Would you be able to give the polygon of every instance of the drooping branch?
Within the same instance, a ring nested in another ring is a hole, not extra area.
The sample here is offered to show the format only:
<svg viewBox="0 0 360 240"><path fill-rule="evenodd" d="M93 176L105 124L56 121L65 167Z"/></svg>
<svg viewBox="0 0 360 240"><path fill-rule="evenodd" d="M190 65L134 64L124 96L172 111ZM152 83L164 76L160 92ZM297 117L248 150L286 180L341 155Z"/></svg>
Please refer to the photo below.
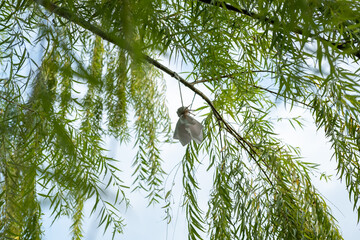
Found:
<svg viewBox="0 0 360 240"><path fill-rule="evenodd" d="M207 4L220 7L221 8L229 10L261 21L265 23L268 23L272 25L275 24L274 20L268 17L260 15L256 13L237 7L234 6L225 2L226 1L210 0L196 0L198 1ZM328 40L318 35L311 33L304 34L303 30L298 27L295 27L290 31L294 33L305 36L309 38L316 39L328 45L331 45L342 51L346 50L343 43L335 43ZM360 50L358 50L353 52L350 54L354 56L358 59L360 59Z"/></svg>
<svg viewBox="0 0 360 240"><path fill-rule="evenodd" d="M215 107L210 99L203 93L196 88L190 83L184 79L175 72L149 56L144 54L142 54L143 59L150 64L154 66L179 81L203 99L210 107L213 113L217 120L221 122L224 126L227 132L229 132L249 155L252 158L263 173L271 185L274 186L268 175L259 163L257 158L259 155L254 146L241 136L221 115ZM110 34L102 30L98 27L87 21L79 17L74 13L64 7L60 7L48 0L33 0L42 6L47 10L72 22L95 34L121 48L126 50L130 52L131 50L129 45L124 41L118 37ZM264 161L263 161L266 166L268 164Z"/></svg>
<svg viewBox="0 0 360 240"><path fill-rule="evenodd" d="M177 74L176 72L168 68L157 61L153 59L148 56L145 56L146 61L179 81L185 86L192 90L196 94L202 98L210 107L214 115L218 121L224 124L226 131L230 133L256 163L257 165L264 174L272 186L273 184L266 172L259 163L257 158L258 154L253 145L246 140L227 122L221 115L215 107L210 99L206 95L196 88L190 83ZM265 164L267 163L263 161Z"/></svg>

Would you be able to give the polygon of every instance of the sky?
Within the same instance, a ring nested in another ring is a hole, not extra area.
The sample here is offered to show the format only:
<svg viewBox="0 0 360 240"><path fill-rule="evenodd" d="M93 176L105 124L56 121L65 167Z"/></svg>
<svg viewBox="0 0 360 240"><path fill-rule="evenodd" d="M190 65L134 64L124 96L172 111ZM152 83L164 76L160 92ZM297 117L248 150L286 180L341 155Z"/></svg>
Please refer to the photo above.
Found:
<svg viewBox="0 0 360 240"><path fill-rule="evenodd" d="M293 146L299 147L301 149L302 161L320 164L319 169L319 173L312 176L312 182L325 199L328 205L331 209L334 216L337 220L345 240L358 240L360 235L360 226L356 224L357 222L357 214L352 211L352 204L349 202L348 193L345 186L345 183L340 181L336 175L336 170L337 163L332 157L333 152L331 149L331 145L327 140L323 131L316 128L311 116L307 111L300 108L293 109L290 113L285 108L280 108L277 112L278 116L290 117L303 116L305 125L303 129L294 130L289 123L276 123L275 130L285 142ZM327 182L324 180L320 180L320 172L324 172L328 175L332 175L331 180Z"/></svg>
<svg viewBox="0 0 360 240"><path fill-rule="evenodd" d="M301 149L303 161L320 164L319 173L312 176L313 182L325 199L337 220L345 240L357 240L360 233L360 226L356 224L357 216L352 210L352 205L348 199L348 194L343 183L336 178L336 159L331 159L332 153L331 146L327 141L322 130L317 130L309 112L296 106L290 111L280 103L276 110L272 113L274 117L280 117L284 118L301 116L304 121L304 127L295 129L286 120L275 123L275 131L284 142ZM130 194L131 207L127 209L121 209L126 225L123 235L116 239L178 240L187 239L187 234L184 210L180 206L182 195L181 169L177 170L186 149L179 143L174 144L167 144L162 147L162 153L165 171L170 173L166 183L166 190L173 186L172 220L168 226L164 220L165 214L162 205L148 206L143 192L137 191ZM132 148L133 143L123 146L113 139L107 139L107 147L110 151L110 156L119 160L119 168L124 170L119 176L127 182L132 182L131 176L132 170L131 165L137 150ZM71 221L63 217L52 225L49 211L45 208L43 217L45 233L44 239L57 240L71 239L70 229ZM95 214L89 217L89 212L92 206L92 202L88 202L85 206L86 210L84 224L84 240L103 240L111 239L110 234L103 235L103 230L98 228ZM198 167L197 177L201 187L198 197L200 209L206 210L210 190L213 176L211 172L206 171L207 166L206 162ZM167 87L167 100L173 129L178 118L176 114L177 108L181 106L178 83L172 78L165 76ZM194 93L182 86L184 105L190 104ZM320 179L320 172L324 172L328 175L334 175L329 182ZM193 108L203 105L203 100L196 96ZM171 65L172 69L180 73L179 65ZM194 116L201 122L201 116Z"/></svg>

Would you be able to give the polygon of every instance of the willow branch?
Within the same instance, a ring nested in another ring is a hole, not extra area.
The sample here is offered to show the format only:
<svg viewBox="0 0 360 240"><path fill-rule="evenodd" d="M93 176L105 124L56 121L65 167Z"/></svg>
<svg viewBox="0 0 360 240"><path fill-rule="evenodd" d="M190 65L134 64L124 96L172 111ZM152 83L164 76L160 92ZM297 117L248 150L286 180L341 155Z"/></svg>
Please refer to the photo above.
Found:
<svg viewBox="0 0 360 240"><path fill-rule="evenodd" d="M274 20L268 17L251 12L245 9L239 8L225 2L226 1L210 0L196 0L198 1L207 4L215 6L235 12L240 14L245 15L254 19L273 25L276 24ZM330 41L322 37L315 34L309 33L305 35L301 29L297 27L291 30L291 32L310 38L316 39L326 44L331 45L342 51L345 49L344 44L336 43ZM360 50L357 50L350 54L352 55L359 59L360 59Z"/></svg>
<svg viewBox="0 0 360 240"><path fill-rule="evenodd" d="M266 172L262 167L258 161L256 157L258 154L254 147L245 139L228 123L224 119L215 107L210 99L203 93L196 88L190 83L185 80L174 71L165 66L156 60L147 55L142 54L143 59L150 64L154 66L179 81L203 99L210 107L216 119L224 124L226 130L229 132L256 163L260 169L264 174L271 185L273 186L273 184ZM72 12L65 8L60 7L48 0L35 0L33 1L43 6L47 10L72 22L84 28L119 47L128 51L131 51L130 47L121 39L102 30L96 26L81 18L77 16ZM267 163L263 161L265 164Z"/></svg>

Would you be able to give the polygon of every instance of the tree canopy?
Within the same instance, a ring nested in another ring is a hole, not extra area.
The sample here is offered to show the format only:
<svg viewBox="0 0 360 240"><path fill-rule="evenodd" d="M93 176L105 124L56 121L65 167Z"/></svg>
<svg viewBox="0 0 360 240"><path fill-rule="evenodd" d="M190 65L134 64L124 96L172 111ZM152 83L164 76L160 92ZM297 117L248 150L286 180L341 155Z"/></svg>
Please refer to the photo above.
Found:
<svg viewBox="0 0 360 240"><path fill-rule="evenodd" d="M275 119L268 117L278 104L302 107L311 113L318 129L323 129L332 147L337 164L337 176L345 182L352 203L360 219L360 169L359 165L360 135L359 69L360 49L360 3L356 0L225 0L186 0L182 1L166 0L78 0L22 0L12 1L2 0L0 6L0 186L0 233L9 239L41 239L43 230L41 224L42 201L49 201L54 222L62 215L71 217L73 239L81 239L83 235L84 203L94 199L92 214L98 214L99 225L112 232L114 237L124 229L124 220L118 206L131 204L125 190L129 188L146 192L148 204L162 204L166 214L171 207L171 189L164 193L164 180L168 174L163 169L161 151L168 144L175 144L165 95L166 83L163 75L170 75L172 80L193 92L204 104L195 110L204 116L204 139L201 144L190 142L182 161L183 207L186 212L189 239L342 239L341 233L328 205L311 181L311 175L317 166L302 161L299 151L278 139L273 127ZM118 160L108 156L103 140L108 136L116 138L122 145L134 140L137 152L133 160L133 179L122 179ZM196 164L201 161L214 175L207 210L203 211L198 205L197 192L201 187L196 180ZM189 72L179 73L170 68L168 61L176 61L189 67ZM112 197L104 194L110 187L116 194ZM292 119L293 124L302 125L297 119ZM201 154L207 156L203 161L197 157ZM171 221L172 216L167 214L166 221Z"/></svg>

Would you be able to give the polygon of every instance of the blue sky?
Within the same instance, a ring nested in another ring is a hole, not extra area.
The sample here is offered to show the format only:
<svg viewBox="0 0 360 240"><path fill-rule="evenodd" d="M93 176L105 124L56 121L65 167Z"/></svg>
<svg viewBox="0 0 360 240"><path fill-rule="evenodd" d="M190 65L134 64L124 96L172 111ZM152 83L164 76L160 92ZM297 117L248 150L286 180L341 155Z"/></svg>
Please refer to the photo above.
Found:
<svg viewBox="0 0 360 240"><path fill-rule="evenodd" d="M332 152L322 130L317 131L311 116L306 110L296 107L290 112L280 104L272 116L287 118L301 116L304 120L305 127L294 130L286 120L275 123L275 130L285 142L295 147L300 147L304 161L320 164L319 173L312 177L314 184L323 195L339 223L345 240L357 240L360 233L360 227L356 224L357 216L352 210L352 205L349 201L345 185L336 178L336 159L331 160ZM138 191L130 194L131 198L131 208L121 210L126 224L124 234L116 239L178 240L187 239L187 234L184 210L180 207L180 203L182 194L181 171L172 171L182 159L185 149L179 142L178 144L167 144L162 147L162 152L165 172L171 172L167 182L167 190L173 183L174 195L172 206L172 214L173 218L169 226L162 220L166 214L160 205L147 207L147 201L144 193ZM107 143L111 156L119 160L119 166L123 171L120 177L128 182L132 182L131 175L132 171L131 166L136 150L132 149L133 143L130 143L126 146L121 146L114 140L109 139ZM70 230L71 221L64 218L50 226L49 212L44 210L44 219L45 239L58 240L71 239ZM212 173L206 172L207 164L199 165L197 177L201 187L198 197L200 207L206 211L209 193L211 186ZM176 110L181 104L177 82L165 75L167 86L167 98L173 129L177 120ZM89 217L89 210L92 206L90 201L86 206L88 211L85 215L84 226L85 240L95 240L110 239L110 234L103 235L103 230L97 228L97 220L95 215ZM192 92L182 87L184 105L190 104L193 96ZM321 171L333 176L329 182L319 180ZM203 102L200 98L196 96L193 108L201 106ZM174 70L181 71L175 66L171 66ZM202 120L200 116L195 116L198 120Z"/></svg>

